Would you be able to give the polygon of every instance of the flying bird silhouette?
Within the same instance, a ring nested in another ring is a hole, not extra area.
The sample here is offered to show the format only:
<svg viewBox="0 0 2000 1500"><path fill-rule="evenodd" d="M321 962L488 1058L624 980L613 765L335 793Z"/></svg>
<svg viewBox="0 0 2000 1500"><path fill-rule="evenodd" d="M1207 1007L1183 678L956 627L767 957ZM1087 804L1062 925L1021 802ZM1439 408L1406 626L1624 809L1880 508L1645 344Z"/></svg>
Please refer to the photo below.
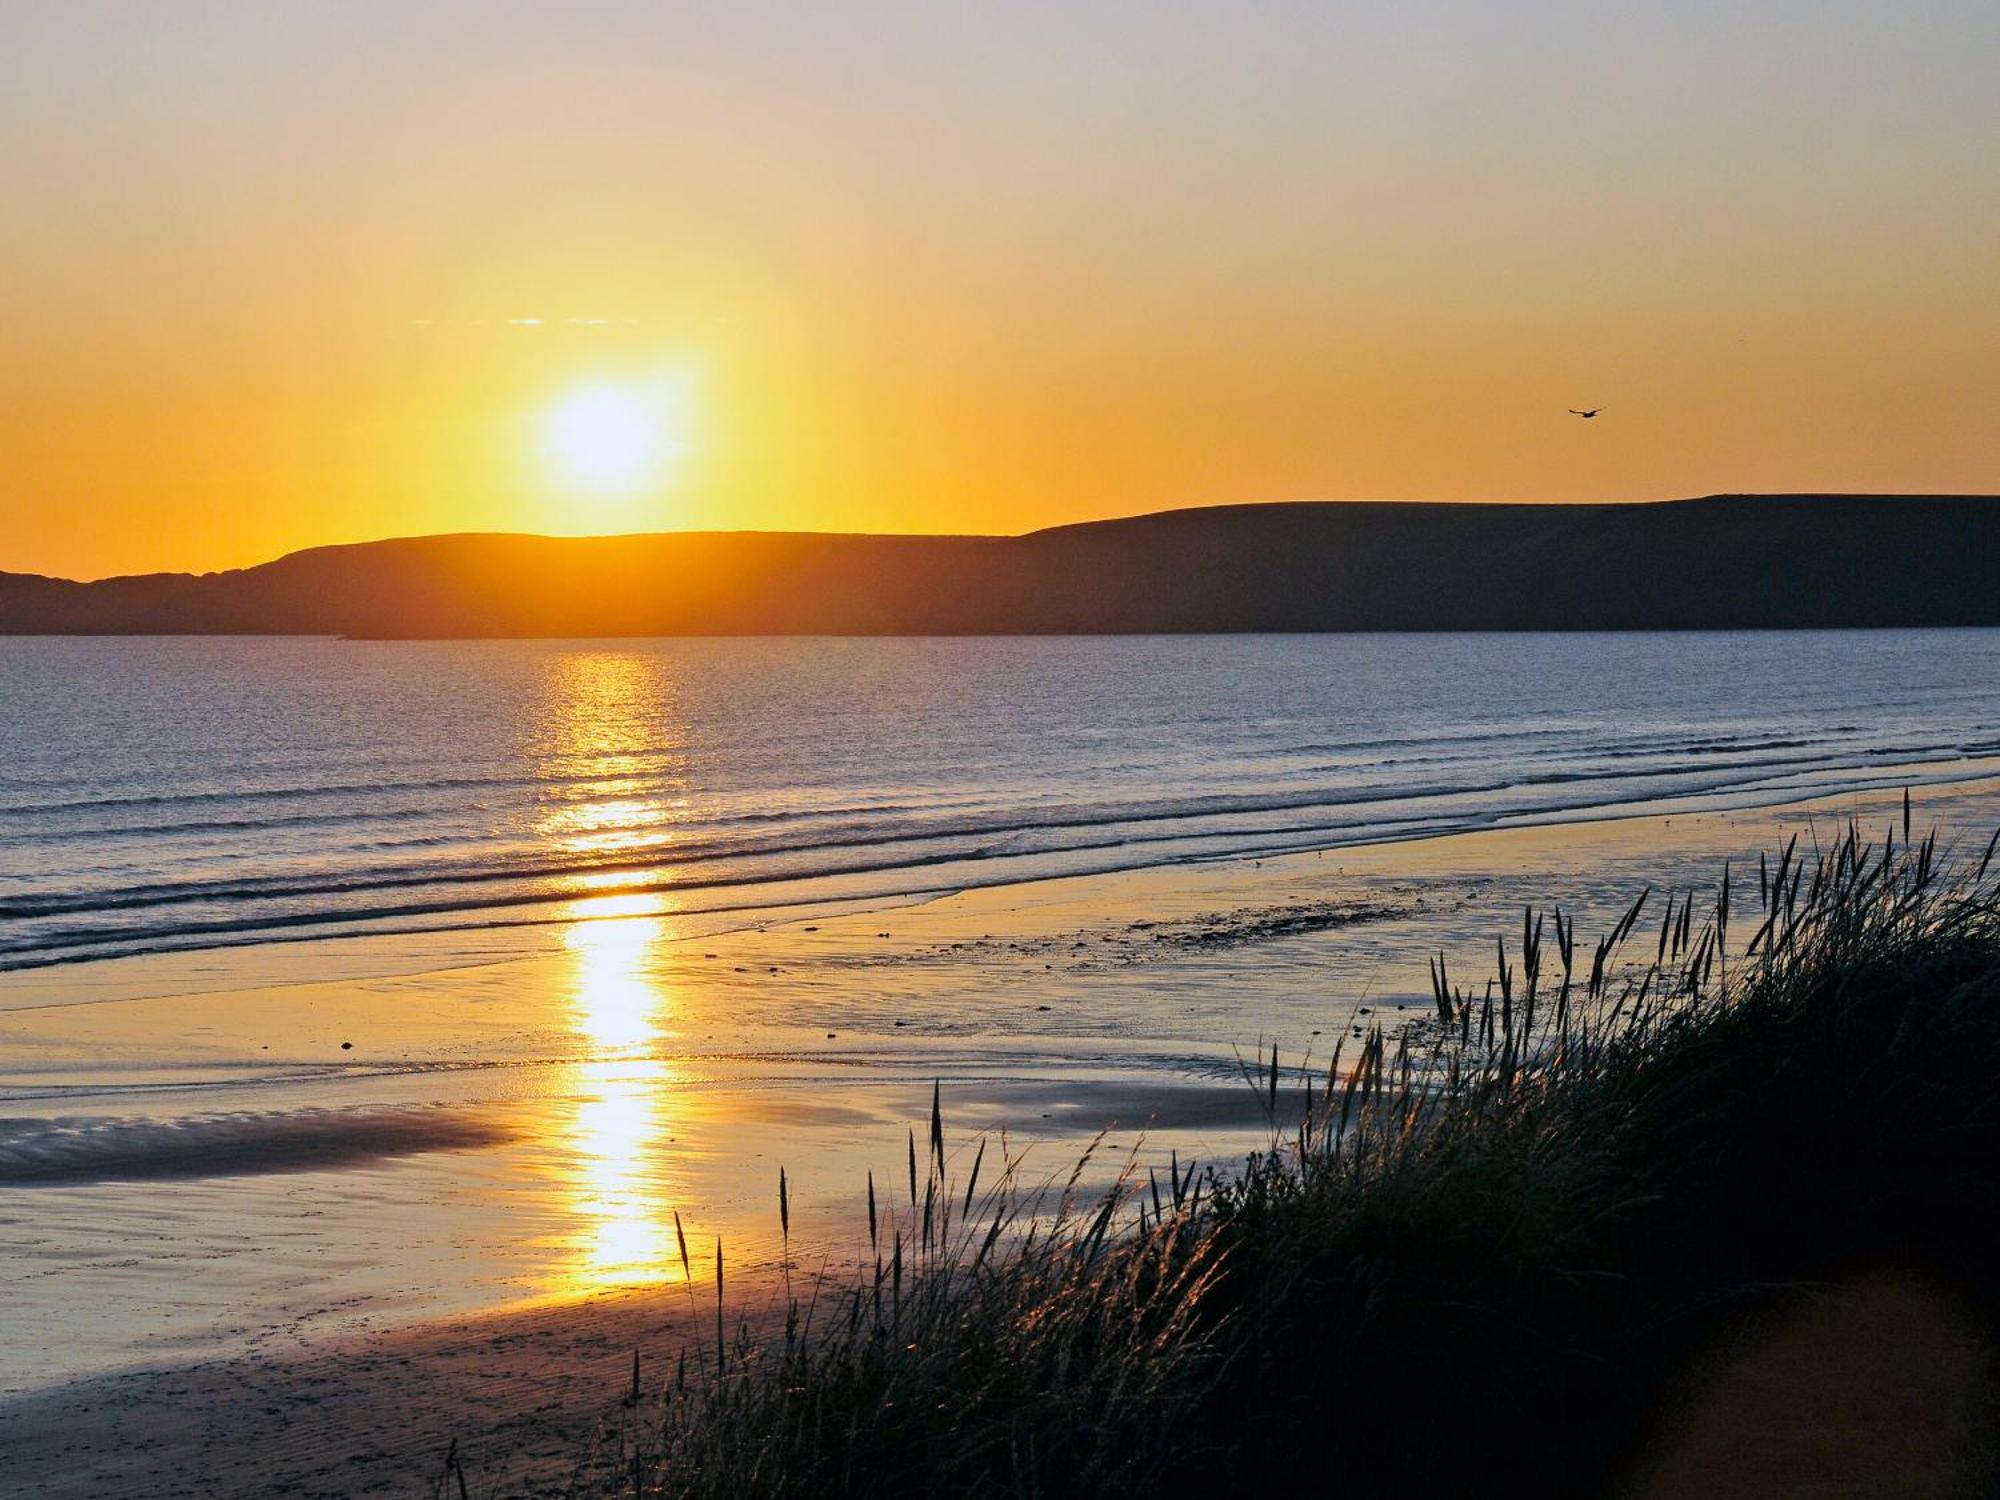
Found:
<svg viewBox="0 0 2000 1500"><path fill-rule="evenodd" d="M1570 413L1585 419L1591 419L1598 415L1602 408L1594 408L1588 410L1568 409Z"/></svg>

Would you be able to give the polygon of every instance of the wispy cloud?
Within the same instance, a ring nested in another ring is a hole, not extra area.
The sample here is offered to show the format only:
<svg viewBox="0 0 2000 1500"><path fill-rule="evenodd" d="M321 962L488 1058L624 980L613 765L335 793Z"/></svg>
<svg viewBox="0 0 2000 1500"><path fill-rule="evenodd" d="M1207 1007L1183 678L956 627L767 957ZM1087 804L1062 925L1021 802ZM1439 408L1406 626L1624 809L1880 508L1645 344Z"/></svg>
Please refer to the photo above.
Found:
<svg viewBox="0 0 2000 1500"><path fill-rule="evenodd" d="M408 326L415 328L479 328L496 327L530 329L550 327L587 328L637 328L643 325L639 319L571 316L559 318L519 316L501 319L469 318L446 319L423 317L407 319Z"/></svg>

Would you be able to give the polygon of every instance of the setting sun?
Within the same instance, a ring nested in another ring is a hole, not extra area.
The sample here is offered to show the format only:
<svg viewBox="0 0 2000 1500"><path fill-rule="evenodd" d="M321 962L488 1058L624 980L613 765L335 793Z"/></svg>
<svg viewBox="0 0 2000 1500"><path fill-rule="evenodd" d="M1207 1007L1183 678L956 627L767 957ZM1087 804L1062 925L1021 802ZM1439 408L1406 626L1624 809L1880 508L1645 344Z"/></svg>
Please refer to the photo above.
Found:
<svg viewBox="0 0 2000 1500"><path fill-rule="evenodd" d="M666 478L675 460L685 451L685 390L676 382L606 383L579 387L562 396L545 414L543 451L553 476L566 487L599 495L629 495L651 488Z"/></svg>

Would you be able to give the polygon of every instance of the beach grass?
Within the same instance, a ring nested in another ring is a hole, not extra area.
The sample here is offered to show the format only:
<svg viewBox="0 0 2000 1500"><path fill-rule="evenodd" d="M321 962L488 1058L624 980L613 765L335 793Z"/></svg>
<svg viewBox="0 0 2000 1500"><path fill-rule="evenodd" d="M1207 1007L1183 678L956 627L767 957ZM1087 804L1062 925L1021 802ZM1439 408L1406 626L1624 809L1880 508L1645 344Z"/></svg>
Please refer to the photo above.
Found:
<svg viewBox="0 0 2000 1500"><path fill-rule="evenodd" d="M579 1473L577 1493L657 1496L1114 1496L1193 1486L1256 1494L1601 1494L1617 1488L1647 1427L1708 1342L1798 1287L1884 1266L1977 1286L2000 1230L2000 873L1992 844L1950 855L1911 833L1904 823L1873 844L1851 825L1827 844L1793 844L1704 894L1645 892L1594 942L1558 911L1532 912L1497 945L1493 975L1471 988L1433 961L1434 1015L1393 1037L1373 1028L1318 1063L1260 1056L1249 1079L1273 1111L1268 1147L1226 1168L1130 1165L1110 1191L1084 1191L1085 1165L1057 1182L1026 1182L1020 1160L988 1142L949 1142L939 1098L898 1183L865 1185L871 1262L858 1278L787 1284L781 1321L729 1335L717 1283L709 1335L634 1390L633 1415Z"/></svg>

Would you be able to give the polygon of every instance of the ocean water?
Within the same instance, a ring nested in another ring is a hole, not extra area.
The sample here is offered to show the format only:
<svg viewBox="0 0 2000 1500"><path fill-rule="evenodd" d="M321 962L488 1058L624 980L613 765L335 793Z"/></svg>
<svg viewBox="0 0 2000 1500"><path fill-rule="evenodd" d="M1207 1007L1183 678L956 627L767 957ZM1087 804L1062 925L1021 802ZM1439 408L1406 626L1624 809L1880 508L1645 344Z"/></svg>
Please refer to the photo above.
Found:
<svg viewBox="0 0 2000 1500"><path fill-rule="evenodd" d="M674 912L737 911L830 898L875 899L1045 877L1665 806L1742 806L1885 782L1947 779L2000 750L2000 631L1707 634L377 643L314 639L16 639L0 641L0 970L168 950L555 921L577 895L619 892Z"/></svg>

